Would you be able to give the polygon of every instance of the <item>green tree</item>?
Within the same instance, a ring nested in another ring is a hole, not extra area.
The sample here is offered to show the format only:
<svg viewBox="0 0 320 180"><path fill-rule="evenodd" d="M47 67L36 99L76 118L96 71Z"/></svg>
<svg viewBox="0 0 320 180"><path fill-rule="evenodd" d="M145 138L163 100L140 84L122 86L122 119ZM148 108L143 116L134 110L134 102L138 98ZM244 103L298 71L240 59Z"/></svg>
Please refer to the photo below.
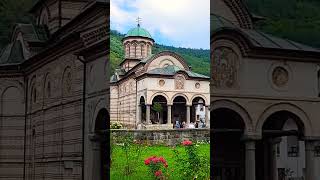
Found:
<svg viewBox="0 0 320 180"><path fill-rule="evenodd" d="M158 120L157 118L158 122L160 118L160 114L163 110L163 108L161 104L157 102L153 104L152 108L157 114L157 116Z"/></svg>

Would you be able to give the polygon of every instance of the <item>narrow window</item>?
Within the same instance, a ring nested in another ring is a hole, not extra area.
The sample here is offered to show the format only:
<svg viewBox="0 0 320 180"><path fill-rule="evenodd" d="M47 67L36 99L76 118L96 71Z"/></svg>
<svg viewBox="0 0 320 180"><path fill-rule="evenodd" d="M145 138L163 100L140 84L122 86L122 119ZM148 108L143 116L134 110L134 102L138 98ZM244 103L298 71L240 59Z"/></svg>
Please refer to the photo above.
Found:
<svg viewBox="0 0 320 180"><path fill-rule="evenodd" d="M318 88L317 86L318 90L318 97L320 97L320 70L318 70L317 78L317 82Z"/></svg>

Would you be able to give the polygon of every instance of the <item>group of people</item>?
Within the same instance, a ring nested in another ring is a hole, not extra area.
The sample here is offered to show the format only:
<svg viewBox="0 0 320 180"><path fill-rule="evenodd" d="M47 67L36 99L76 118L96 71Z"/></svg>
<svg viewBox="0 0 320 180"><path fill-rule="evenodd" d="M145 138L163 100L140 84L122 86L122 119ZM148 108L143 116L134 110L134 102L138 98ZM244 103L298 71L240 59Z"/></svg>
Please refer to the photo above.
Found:
<svg viewBox="0 0 320 180"><path fill-rule="evenodd" d="M202 121L191 122L187 124L185 121L179 122L181 121L176 121L174 128L178 128L176 129L183 128L193 129L196 128L205 128L206 126L204 122Z"/></svg>

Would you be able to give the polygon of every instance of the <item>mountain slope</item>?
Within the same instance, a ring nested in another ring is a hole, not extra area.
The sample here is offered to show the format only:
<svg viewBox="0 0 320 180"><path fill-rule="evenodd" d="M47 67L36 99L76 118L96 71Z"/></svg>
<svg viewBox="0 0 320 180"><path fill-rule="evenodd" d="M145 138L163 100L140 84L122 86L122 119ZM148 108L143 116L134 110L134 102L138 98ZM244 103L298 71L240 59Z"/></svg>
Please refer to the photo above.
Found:
<svg viewBox="0 0 320 180"><path fill-rule="evenodd" d="M253 13L266 18L266 20L261 21L256 24L256 28L260 29L265 32L280 37L296 41L298 42L316 47L320 47L320 15L319 11L320 5L320 0L246 0L246 4L248 5L250 11Z"/></svg>
<svg viewBox="0 0 320 180"><path fill-rule="evenodd" d="M156 44L155 44L153 48L152 53L155 53L166 50L172 51L182 56L187 62L189 66L191 66L193 71L201 74L208 75L209 75L210 69L210 50L197 49L183 48L179 48L175 47ZM111 74L115 70L124 58L124 54L122 42L121 41L124 36L124 35L119 33L119 32L112 30L111 29L110 38L110 52L111 70Z"/></svg>

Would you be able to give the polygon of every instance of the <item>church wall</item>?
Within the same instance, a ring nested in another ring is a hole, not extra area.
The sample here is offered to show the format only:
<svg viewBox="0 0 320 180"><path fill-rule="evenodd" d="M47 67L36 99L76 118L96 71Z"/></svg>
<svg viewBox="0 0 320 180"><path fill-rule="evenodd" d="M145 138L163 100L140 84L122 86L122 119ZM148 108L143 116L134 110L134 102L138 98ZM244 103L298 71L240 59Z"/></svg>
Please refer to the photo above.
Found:
<svg viewBox="0 0 320 180"><path fill-rule="evenodd" d="M181 95L185 95L187 98L187 104L190 105L192 104L192 99L196 96L204 97L205 101L206 101L206 105L209 105L210 100L209 85L209 81L187 80L185 81L183 89L177 89L175 83L175 79L161 78L146 78L142 80L139 81L141 82L138 88L138 90L147 89L147 102L148 104L152 104L152 99L154 94L159 93L163 93L167 96L168 102L168 104L172 104L175 96L180 94ZM165 80L165 85L161 86L159 80ZM199 89L196 88L196 83L199 83Z"/></svg>
<svg viewBox="0 0 320 180"><path fill-rule="evenodd" d="M22 76L21 78L0 78L0 173L0 179L23 179L24 155L24 130L25 124L24 111L25 105L24 84Z"/></svg>
<svg viewBox="0 0 320 180"><path fill-rule="evenodd" d="M100 174L100 166L101 160L100 155L101 155L99 142L92 139L93 135L97 135L95 131L97 118L99 111L103 109L107 110L110 115L110 94L109 83L110 79L109 74L109 69L110 65L109 58L109 54L105 54L99 57L84 57L89 61L86 66L86 87L85 116L84 149L84 180L101 179L96 176ZM108 122L108 119L104 120Z"/></svg>
<svg viewBox="0 0 320 180"><path fill-rule="evenodd" d="M55 177L59 177L59 179L64 179L62 175L69 179L70 177L81 178L81 168L80 164L82 155L82 123L81 119L82 109L81 97L82 99L83 65L72 55L64 55L59 58L54 60L32 73L28 76L29 82L28 105L27 138L27 175L28 179L51 179ZM36 100L34 100L34 88L36 88ZM50 82L50 88L48 88L48 82Z"/></svg>
<svg viewBox="0 0 320 180"><path fill-rule="evenodd" d="M247 59L240 59L240 65L238 69L238 75L234 78L238 78L238 82L235 82L235 86L232 88L216 88L215 91L216 93L229 94L238 94L250 96L274 97L293 98L318 98L317 75L317 65L310 63L282 61L282 60L252 59L245 58ZM282 87L279 87L273 82L272 77L273 72L276 67L284 67L288 72L288 74L283 76L288 76L288 83ZM262 74L259 76L255 76L255 78L252 78L252 74ZM308 81L304 80L308 78Z"/></svg>
<svg viewBox="0 0 320 180"><path fill-rule="evenodd" d="M86 4L88 2L80 2L82 1L77 2L73 1L74 2L66 1L62 1L61 9L62 15L61 13L62 19L62 26L63 26L76 16L79 14L82 9Z"/></svg>
<svg viewBox="0 0 320 180"><path fill-rule="evenodd" d="M44 3L46 4L41 11L47 11L48 17L48 27L50 32L53 33L59 29L59 2L56 0L51 0Z"/></svg>
<svg viewBox="0 0 320 180"><path fill-rule="evenodd" d="M248 111L252 119L252 124L254 129L261 116L262 112L273 104L280 103L289 103L303 111L312 123L313 130L306 134L311 135L319 136L320 132L318 127L320 127L320 122L316 119L320 115L317 109L320 104L318 94L319 90L318 85L318 65L314 63L310 62L309 63L279 59L261 59L243 58L238 47L228 40L214 42L214 48L219 51L221 49L228 54L229 59L220 59L228 70L222 70L223 67L214 62L211 63L212 76L211 85L211 100L226 99L231 99ZM232 71L236 72L233 74L227 73ZM258 128L253 131L260 131ZM222 77L230 77L225 79ZM254 78L251 77L255 74Z"/></svg>
<svg viewBox="0 0 320 180"><path fill-rule="evenodd" d="M125 54L126 58L143 58L147 57L151 53L153 42L149 40L142 38L144 39L138 38L130 38L130 40L126 40L123 42L125 49ZM135 48L136 46L136 50ZM141 51L142 49L142 53Z"/></svg>
<svg viewBox="0 0 320 180"><path fill-rule="evenodd" d="M185 69L184 68L181 62L176 59L173 57L168 55L164 55L164 56L159 57L151 62L149 65L148 70L149 71L156 68L160 68L165 67L163 66L167 64L170 65L174 65L180 67L181 69Z"/></svg>
<svg viewBox="0 0 320 180"><path fill-rule="evenodd" d="M119 89L117 85L114 86L110 86L110 118L111 122L117 122L119 118L118 117L118 107L119 109L118 104L119 104L118 99L119 93L118 95Z"/></svg>
<svg viewBox="0 0 320 180"><path fill-rule="evenodd" d="M118 99L116 102L114 99L111 103L113 104L117 102L117 116L113 114L113 118L118 118L116 119L111 119L112 121L116 121L126 125L126 126L131 127L135 127L136 119L136 106L137 108L136 99L137 98L136 81L133 79L127 79L129 80L122 81L118 86ZM115 97L112 93L112 98Z"/></svg>

